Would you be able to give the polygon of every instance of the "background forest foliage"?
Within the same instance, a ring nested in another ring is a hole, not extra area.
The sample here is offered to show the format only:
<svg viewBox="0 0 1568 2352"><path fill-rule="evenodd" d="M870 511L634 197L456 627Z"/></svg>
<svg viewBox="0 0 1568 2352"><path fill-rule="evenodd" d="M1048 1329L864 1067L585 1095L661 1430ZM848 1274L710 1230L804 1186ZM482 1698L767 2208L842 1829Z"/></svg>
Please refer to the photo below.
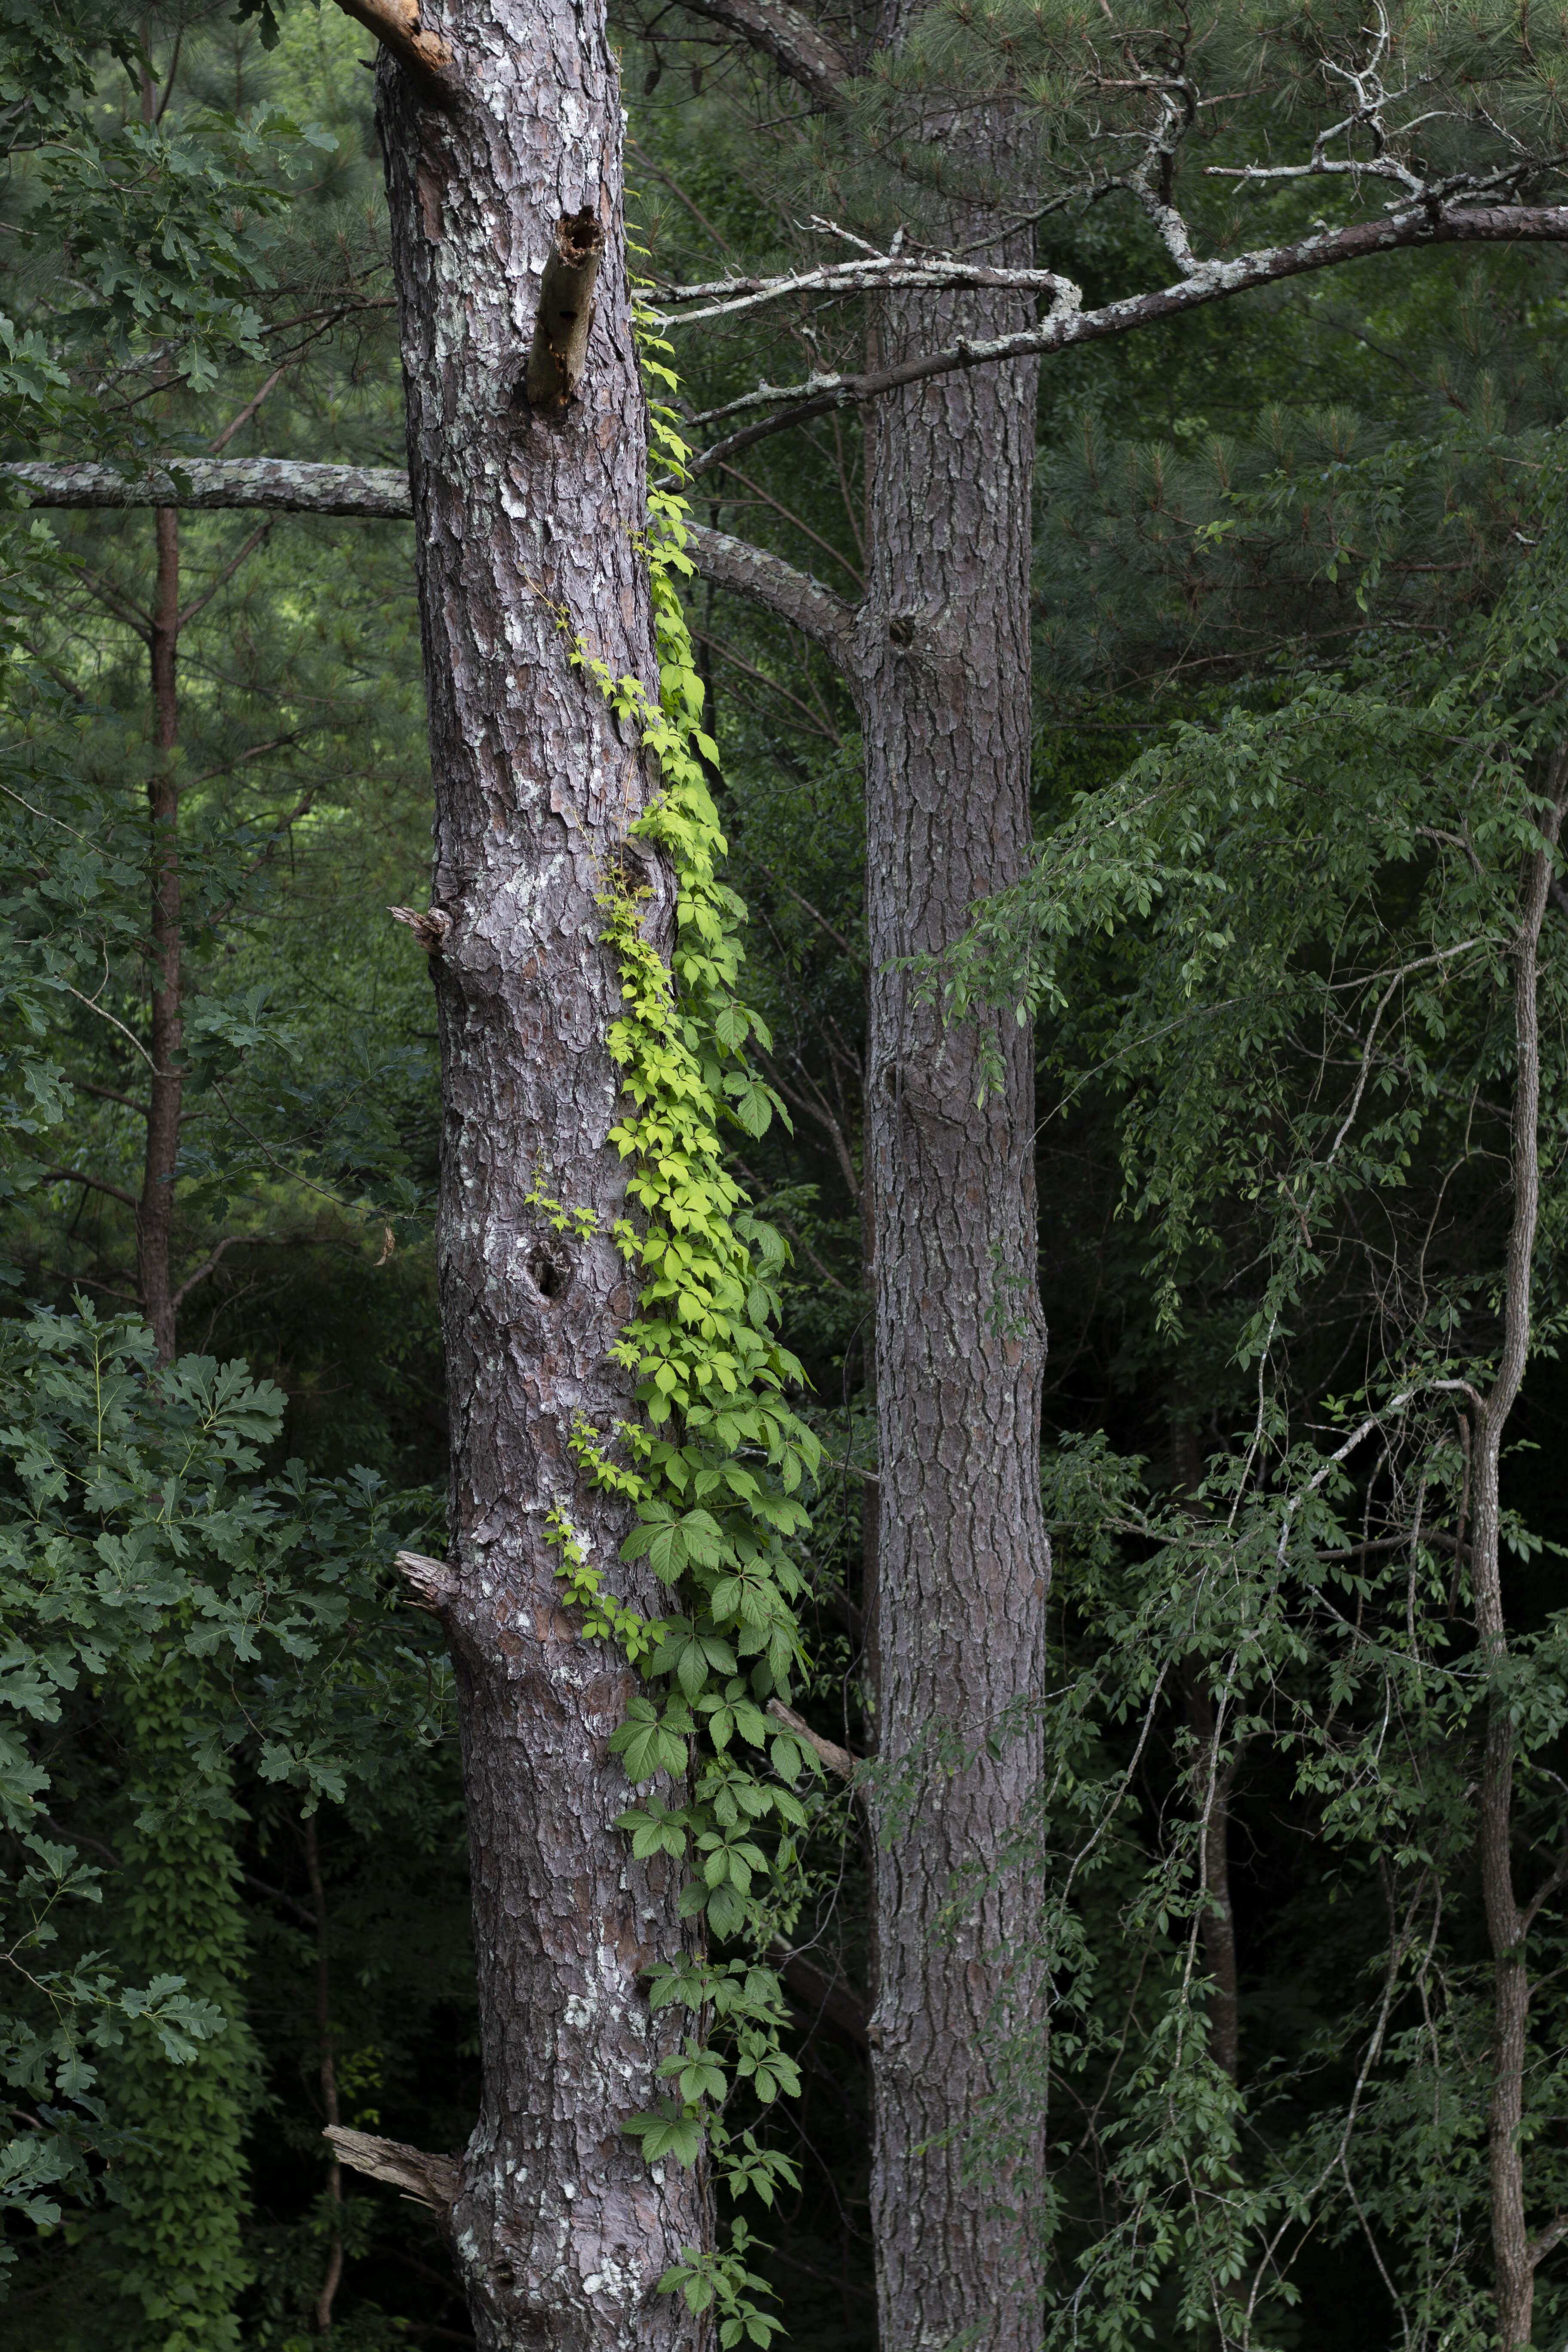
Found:
<svg viewBox="0 0 1568 2352"><path fill-rule="evenodd" d="M939 969L952 1014L1005 1003L1037 1014L1042 1281L1052 1320L1044 1466L1057 1545L1048 1689L1052 1776L1022 1835L1053 1990L1050 2041L1001 2051L974 2161L998 2163L1044 2107L1052 2151L1050 2343L1479 2347L1490 2339L1485 2145L1490 1997L1477 1848L1474 1468L1454 1384L1488 1390L1504 1333L1517 1014L1510 956L1564 691L1563 268L1555 247L1391 257L1072 352L1042 375L1037 495L1037 847L1030 873ZM476 2106L462 1785L438 1638L395 1602L397 1543L437 1543L447 1422L429 1233L440 1113L425 961L387 907L427 887L428 778L407 525L184 515L175 601L147 512L4 518L4 2061L12 2132L0 2344L33 2352L469 2340L434 2231L329 2167L323 2121L455 2147ZM337 11L55 12L3 0L5 428L13 453L148 448L402 464L404 425L366 41ZM733 1171L786 1235L785 1339L827 1456L807 1549L815 1721L862 1751L875 1738L863 1672L862 1507L873 1467L859 1143L867 950L854 713L828 665L784 627L698 583L689 614L720 754L729 878L749 908L747 989L794 1130L734 1136ZM1567 1654L1562 1563L1568 901L1553 878L1538 919L1542 1068L1534 1346L1501 1463L1520 1885L1560 1866ZM800 250L797 222L829 202L879 234L877 193L663 21L624 28L624 68L645 266L659 280L777 268ZM875 2334L866 2226L867 1866L856 1815L831 1808L806 1859L821 2000L800 2002L799 2100L769 2110L802 2186L770 2216L759 2265L799 2342L860 2352ZM150 906L149 789L178 775L186 1079L173 1192L178 1364L153 1379L138 1312ZM859 429L847 410L704 479L698 504L853 598L864 583ZM691 409L832 357L854 304L768 313L680 340ZM1541 1910L1524 2126L1549 2207L1567 2202L1559 1899ZM1105 210L1053 212L1037 229L1100 302L1154 281L1143 232ZM1200 1888L1222 1872L1235 1924L1232 2007ZM1555 2341L1565 2292L1552 2258L1539 2280L1538 2340Z"/></svg>

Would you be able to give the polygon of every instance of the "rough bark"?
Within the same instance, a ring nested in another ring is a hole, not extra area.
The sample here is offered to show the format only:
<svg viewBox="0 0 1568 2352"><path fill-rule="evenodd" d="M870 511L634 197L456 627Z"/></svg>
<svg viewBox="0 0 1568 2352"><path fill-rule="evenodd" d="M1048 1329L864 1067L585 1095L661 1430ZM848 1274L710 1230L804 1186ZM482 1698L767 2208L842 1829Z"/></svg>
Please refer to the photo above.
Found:
<svg viewBox="0 0 1568 2352"><path fill-rule="evenodd" d="M612 1586L651 1612L658 1603L651 1574L618 1564L625 1507L586 1488L566 1449L575 1413L605 1429L629 1410L628 1383L607 1352L634 1300L608 1228L625 1204L620 1159L605 1139L618 1099L605 1038L621 1000L597 898L606 868L650 793L643 759L571 658L562 622L616 672L656 681L647 580L635 546L645 520L644 408L631 341L622 218L620 92L600 10L553 0L455 0L426 18L450 50L448 102L434 109L384 55L379 92L399 308L436 807L433 905L449 919L432 952L442 1048L444 1108L437 1249L452 1428L448 1580L423 1577L420 1598L441 1612L458 1681L473 1882L483 2070L482 2111L465 2155L449 2228L482 2352L572 2352L692 2343L697 2323L652 2289L682 2246L705 2242L707 2216L695 2178L670 2162L647 2168L622 2122L657 2100L656 2064L672 2032L651 2020L638 1971L684 1947L672 1866L636 1864L613 1823L627 1788L607 1745L636 1685L619 1658L578 1638L559 1600L545 1513L558 1508ZM543 271L562 220L590 210L605 246L580 394L557 410L531 410L522 394ZM552 1230L544 1193L597 1220L592 1238ZM667 947L674 908L668 878L657 873L649 921Z"/></svg>
<svg viewBox="0 0 1568 2352"><path fill-rule="evenodd" d="M152 879L148 963L150 989L149 1054L151 1067L142 1181L136 1209L137 1286L139 1306L152 1328L160 1364L173 1361L176 1348L176 1317L171 1274L174 1188L183 1091L182 938L178 778L174 761L178 729L177 649L180 626L178 515L163 506L156 514L157 576L148 635L153 712L153 762L149 785L149 869Z"/></svg>
<svg viewBox="0 0 1568 2352"><path fill-rule="evenodd" d="M1479 1797L1479 1846L1485 1912L1494 1969L1494 2031L1489 2129L1492 2242L1500 2352L1524 2352L1531 2341L1535 2265L1542 2248L1531 2245L1527 2229L1523 2102L1530 1984L1526 1940L1532 1913L1517 1900L1511 1853L1511 1803L1516 1738L1506 1694L1494 1686L1508 1664L1509 1642L1500 1580L1500 1454L1505 1430L1522 1382L1529 1354L1532 1265L1539 1210L1540 1048L1538 999L1539 940L1552 881L1551 850L1543 845L1528 864L1514 957L1514 1004L1517 1060L1513 1112L1511 1211L1503 1289L1503 1337L1497 1374L1488 1397L1474 1402L1472 1570L1478 1641L1494 1690L1488 1714ZM1547 843L1555 845L1568 787L1568 756L1560 756L1551 780L1552 807L1542 827Z"/></svg>
<svg viewBox="0 0 1568 2352"><path fill-rule="evenodd" d="M26 461L0 466L0 475L27 488L36 506L78 509L123 509L175 504L186 509L257 509L373 519L408 520L412 512L407 475L401 470L268 458L243 459L194 458L156 465L133 473L99 463Z"/></svg>
<svg viewBox="0 0 1568 2352"><path fill-rule="evenodd" d="M1029 1892L1004 1858L1038 1780L1040 1737L1016 1713L1042 1689L1048 1556L1039 1491L1039 1418L1045 1335L1037 1274L1032 1035L1010 1020L991 1024L1006 1077L982 1104L979 1029L948 1030L898 964L946 947L966 929L973 903L1016 879L1030 842L1030 563L1036 367L1029 362L899 391L872 411L868 438L869 593L858 641L866 763L870 1008L867 1123L876 1305L879 1452L877 1983L871 2032L876 2119L871 2189L883 2352L940 2347L972 2328L990 2352L1033 2352L1040 2283L1029 2222L1042 2187L1042 2149L1031 2149L1006 2181L970 2179L975 2124L993 2084L984 2044L998 2004L1029 2010ZM959 335L994 338L1025 324L1026 296L988 289L923 299L889 293L877 315L882 361ZM956 1877L991 1873L983 1901L952 1910ZM995 223L955 213L943 233L958 247ZM997 260L1029 260L1027 233ZM906 1812L898 1781L911 1774L917 1801ZM968 1759L954 1770L944 1741Z"/></svg>
<svg viewBox="0 0 1568 2352"><path fill-rule="evenodd" d="M1046 1336L1037 1278L1032 1037L1011 1021L994 1027L1005 1080L981 1103L978 1030L949 1033L898 968L903 959L944 949L966 929L973 903L1016 878L1030 840L1030 572L1037 364L1030 359L971 371L966 354L1030 333L1031 298L1015 287L881 298L867 372L868 593L850 633L816 586L740 560L708 533L698 562L806 630L844 666L860 707L866 750L869 1002L866 1226L873 1240L880 1512L868 1559L877 1728L872 2210L882 2352L942 2347L961 2332L997 2352L1033 2352L1041 2283L1034 2226L1043 2189L1043 2141L1024 2148L1005 2179L972 2179L974 2129L993 2084L985 2046L990 2031L1033 2011L1028 1891L1004 1858L1038 1782L1042 1753L1026 1708L1041 1687L1049 1555L1038 1489L1039 1415ZM846 63L814 56L796 12L773 5L761 30L742 0L697 0L695 12L729 25L826 104L840 100ZM1006 166L1011 127L1004 111L969 112L961 171ZM994 217L954 203L938 233L955 251L995 230ZM914 16L914 0L891 0L878 28L879 47L896 53ZM1001 269L1026 269L1035 258L1027 229L986 249ZM985 1875L984 1900L954 1906L955 1881L972 1871Z"/></svg>

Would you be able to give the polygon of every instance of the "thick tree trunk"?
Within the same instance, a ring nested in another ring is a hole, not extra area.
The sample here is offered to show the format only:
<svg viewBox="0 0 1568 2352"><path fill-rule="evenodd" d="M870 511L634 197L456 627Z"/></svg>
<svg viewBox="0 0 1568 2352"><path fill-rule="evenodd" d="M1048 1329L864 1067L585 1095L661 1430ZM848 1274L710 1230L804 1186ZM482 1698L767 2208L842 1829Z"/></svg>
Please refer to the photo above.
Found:
<svg viewBox="0 0 1568 2352"><path fill-rule="evenodd" d="M156 509L157 575L149 634L154 753L149 793L151 902L149 1048L152 1066L142 1182L136 1211L138 1300L153 1333L159 1363L172 1362L176 1350L176 1317L171 1274L174 1168L177 1157L183 1087L182 921L179 850L179 785L174 761L178 728L177 648L180 624L178 514L172 507Z"/></svg>
<svg viewBox="0 0 1568 2352"><path fill-rule="evenodd" d="M896 962L955 940L974 901L1016 877L1029 843L1031 499L1036 369L1027 364L921 385L878 404L868 444L870 593L858 636L866 755L871 1002L868 1127L875 1266L880 1496L876 1604L879 1783L872 2198L883 2352L939 2347L973 2327L990 2352L1030 2352L1037 2336L1038 2276L1030 2225L1043 2185L1038 2148L1028 2151L1007 2184L966 2178L979 2107L993 2085L984 2044L994 2003L1005 2000L1015 2019L1031 2007L1028 1888L1003 1870L977 1905L952 1906L955 1874L996 1872L1038 1780L1038 1735L1008 1712L1040 1691L1049 1558L1038 1488L1039 1412L1045 1332L1037 1290L1031 1034L1009 1019L990 1024L1006 1078L981 1105L979 1029L946 1030ZM880 361L955 334L996 335L1024 323L1020 297L988 291L931 301L889 297L880 313ZM947 1740L972 1759L955 1772L937 1750ZM953 220L953 245L994 226ZM918 1796L902 1811L897 1777L910 1773Z"/></svg>
<svg viewBox="0 0 1568 2352"><path fill-rule="evenodd" d="M597 898L650 788L640 752L571 657L562 622L616 671L656 682L647 589L636 540L645 524L645 413L631 342L622 217L620 93L600 9L550 0L451 0L421 20L452 54L446 103L431 106L384 55L379 87L400 313L436 806L432 952L444 1059L438 1260L452 1426L449 1573L427 1596L444 1614L458 1682L470 1835L483 2065L482 2111L467 2152L450 2228L484 2352L574 2352L695 2342L685 2305L652 2294L662 2269L707 2233L695 2177L669 2161L648 2169L621 2124L657 2101L656 2063L670 2038L650 2017L638 1971L684 1948L673 1865L635 1863L612 1823L628 1791L607 1745L636 1685L617 1654L579 1639L559 1601L545 1514L559 1509L612 1588L657 1611L651 1574L618 1564L625 1508L585 1486L566 1448L577 1413L605 1430L629 1412L628 1382L607 1352L634 1300L608 1228L625 1206L619 1155L605 1142L618 1095L605 1039L621 995ZM586 214L605 245L581 390L563 405L530 409L523 388L544 268L561 225ZM651 869L650 922L668 949L674 908L668 877ZM595 1220L591 1236L553 1229L545 1197Z"/></svg>

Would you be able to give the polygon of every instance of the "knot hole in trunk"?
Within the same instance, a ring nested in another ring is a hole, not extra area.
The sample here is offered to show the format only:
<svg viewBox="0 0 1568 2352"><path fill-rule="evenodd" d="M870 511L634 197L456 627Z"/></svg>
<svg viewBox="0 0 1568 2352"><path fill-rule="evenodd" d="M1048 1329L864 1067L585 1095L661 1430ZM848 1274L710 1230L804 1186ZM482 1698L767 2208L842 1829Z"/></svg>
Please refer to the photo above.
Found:
<svg viewBox="0 0 1568 2352"><path fill-rule="evenodd" d="M563 1296L571 1282L571 1267L542 1244L537 1244L528 1259L527 1271L534 1286L543 1299L553 1300Z"/></svg>

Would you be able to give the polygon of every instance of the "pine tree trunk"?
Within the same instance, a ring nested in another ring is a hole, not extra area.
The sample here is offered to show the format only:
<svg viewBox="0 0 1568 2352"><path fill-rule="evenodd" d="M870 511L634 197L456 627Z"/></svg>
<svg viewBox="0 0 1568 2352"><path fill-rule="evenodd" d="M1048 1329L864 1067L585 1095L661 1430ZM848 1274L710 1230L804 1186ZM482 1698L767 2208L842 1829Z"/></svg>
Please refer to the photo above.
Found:
<svg viewBox="0 0 1568 2352"><path fill-rule="evenodd" d="M438 1247L452 1433L447 1626L458 1682L475 1908L484 2087L451 2226L482 2352L686 2346L697 2334L684 2305L652 2294L662 2269L707 2233L696 2179L671 2161L647 2169L622 2122L656 2101L655 2066L670 2036L650 2018L638 1971L684 1947L672 1864L637 1864L613 1822L629 1794L607 1743L636 1685L617 1654L579 1639L560 1603L545 1513L559 1508L611 1587L655 1612L659 1593L647 1570L618 1565L624 1508L587 1488L566 1449L574 1414L605 1429L629 1410L628 1383L607 1352L634 1300L608 1228L625 1206L619 1155L605 1142L618 1095L605 1039L621 998L597 895L650 785L640 753L571 658L557 615L616 671L656 683L647 581L635 541L645 523L645 412L628 327L617 76L599 10L553 0L453 0L422 18L451 48L454 99L428 105L384 55L379 89L400 315L436 808L431 938L444 1073ZM605 244L580 393L561 406L530 407L523 387L545 264L561 223L588 213ZM653 870L650 922L667 950L674 908L668 877ZM544 1196L597 1220L590 1238L552 1228Z"/></svg>
<svg viewBox="0 0 1568 2352"><path fill-rule="evenodd" d="M153 711L154 758L149 789L149 865L152 880L150 939L150 1081L142 1184L136 1210L138 1303L153 1330L160 1363L172 1362L176 1350L176 1317L171 1274L174 1171L177 1159L182 1100L183 991L178 779L174 761L178 731L177 650L179 629L179 523L176 509L156 509L157 583L148 635Z"/></svg>
<svg viewBox="0 0 1568 2352"><path fill-rule="evenodd" d="M1028 1931L1028 1890L1005 1871L948 1933L954 1874L995 1871L1038 1779L1038 1735L1007 1712L1040 1692L1049 1559L1038 1487L1039 1413L1045 1333L1037 1290L1031 1033L1009 1018L990 1024L1006 1076L982 1106L978 1026L947 1031L895 962L956 940L974 901L1016 877L1029 840L1031 499L1036 370L1027 365L946 378L879 403L868 435L870 593L860 639L867 768L868 885L871 992L868 1118L875 1259L880 1496L876 1606L881 1768L913 1774L918 1801L906 1815L896 1785L880 1784L876 1912L879 1973L873 2024L876 2137L871 2183L883 2352L937 2347L973 2326L989 2352L1030 2352L1037 2338L1038 2273L1027 2239L1042 2181L1038 2148L1026 2148L1005 2183L964 2178L979 2107L992 2086L984 2042L994 2003L1005 1998L1015 2021L1031 2009L1034 1979L1018 1956ZM879 360L961 333L993 336L1023 323L1019 298L993 292L884 303ZM955 216L940 233L955 249L995 221ZM936 1755L945 1739L973 1759L954 1773ZM1028 262L1027 236L996 258Z"/></svg>

